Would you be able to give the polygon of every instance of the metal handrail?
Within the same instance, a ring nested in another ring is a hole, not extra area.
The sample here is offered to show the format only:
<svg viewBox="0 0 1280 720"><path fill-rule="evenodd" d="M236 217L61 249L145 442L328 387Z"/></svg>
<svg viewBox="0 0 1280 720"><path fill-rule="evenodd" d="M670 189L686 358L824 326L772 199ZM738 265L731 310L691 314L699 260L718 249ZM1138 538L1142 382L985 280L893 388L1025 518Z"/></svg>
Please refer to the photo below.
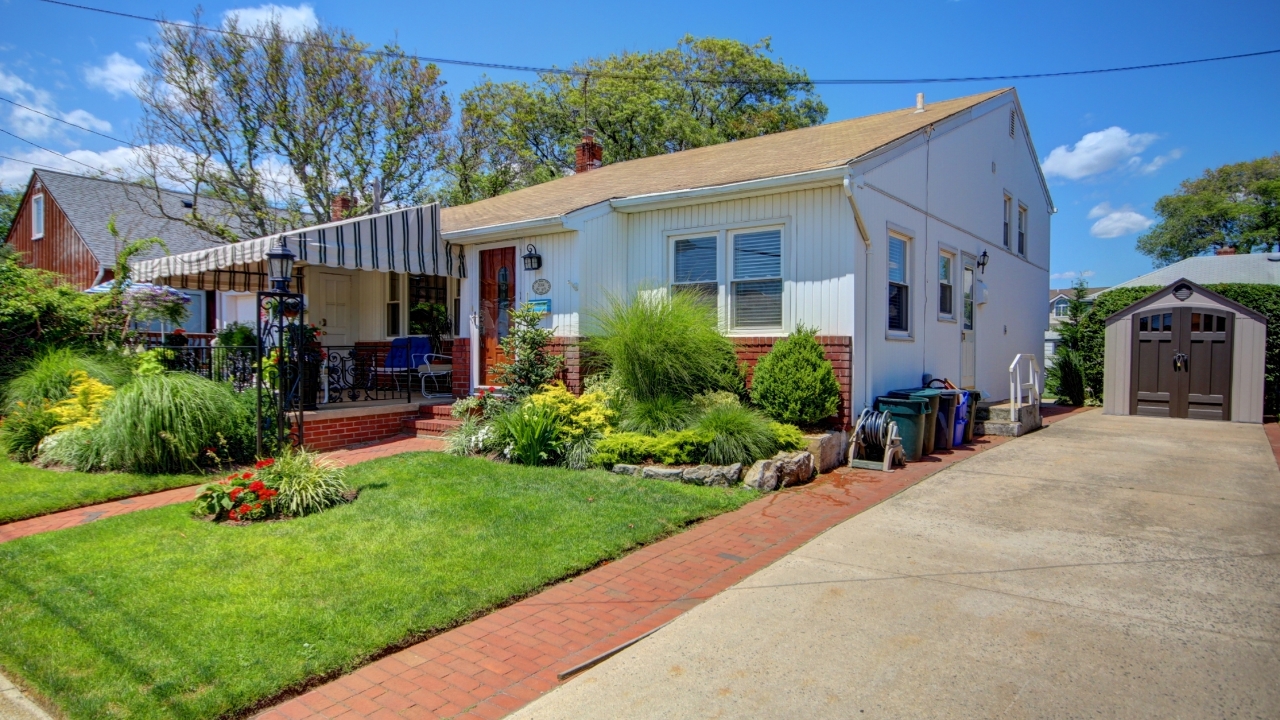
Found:
<svg viewBox="0 0 1280 720"><path fill-rule="evenodd" d="M1018 353L1009 367L1010 389L1010 401L1012 409L1015 413L1021 408L1023 391L1027 389L1028 405L1038 406L1040 402L1040 384L1042 376L1042 371L1035 355L1027 353ZM1022 383L1022 371L1025 359L1027 367L1028 382Z"/></svg>

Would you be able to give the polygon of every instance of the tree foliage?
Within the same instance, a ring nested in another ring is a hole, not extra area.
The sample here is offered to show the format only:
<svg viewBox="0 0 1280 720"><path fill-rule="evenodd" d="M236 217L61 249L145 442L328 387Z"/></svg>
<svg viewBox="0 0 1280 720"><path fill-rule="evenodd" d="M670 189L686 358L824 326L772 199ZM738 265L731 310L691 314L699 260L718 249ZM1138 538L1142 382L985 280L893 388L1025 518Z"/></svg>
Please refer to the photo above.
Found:
<svg viewBox="0 0 1280 720"><path fill-rule="evenodd" d="M91 345L101 297L82 293L56 273L24 266L19 255L7 245L0 249L0 383L15 374L43 349L54 344L65 347L86 347Z"/></svg>
<svg viewBox="0 0 1280 720"><path fill-rule="evenodd" d="M0 182L0 243L7 237L20 205L23 194L23 190L19 188L6 189Z"/></svg>
<svg viewBox="0 0 1280 720"><path fill-rule="evenodd" d="M233 14L226 17L219 33L200 25L198 12L195 25L163 25L151 49L150 70L138 89L143 111L141 137L147 173L156 186L188 188L196 199L184 221L225 238L262 236L308 223L307 218L328 218L333 197L344 194L358 199L352 214L366 213L373 204L375 181L380 183L381 200L392 202L412 198L430 179L451 111L437 67L407 56L394 42L375 53L345 30L321 27L292 36L275 18L252 27L241 27ZM222 201L231 210L210 212L199 201L207 196Z"/></svg>
<svg viewBox="0 0 1280 720"><path fill-rule="evenodd" d="M1154 207L1159 222L1138 240L1138 250L1152 258L1157 266L1163 266L1219 248L1231 248L1241 253L1266 250L1280 246L1280 152L1271 156L1206 170L1201 177L1184 181L1175 193L1160 198Z"/></svg>
<svg viewBox="0 0 1280 720"><path fill-rule="evenodd" d="M566 175L574 165L574 150L585 127L594 128L603 146L605 164L662 154L820 124L828 113L805 71L773 58L769 39L750 45L732 39L698 38L686 34L674 48L653 52L626 52L573 64L574 74L542 74L536 83L484 81L461 95L461 122L443 155L441 168L448 178L440 197L451 205L469 202ZM705 81L726 78L741 80L729 83Z"/></svg>
<svg viewBox="0 0 1280 720"><path fill-rule="evenodd" d="M1068 315L1057 327L1060 341L1055 351L1053 364L1046 369L1046 384L1060 399L1066 399L1071 406L1084 406L1087 385L1083 371L1082 346L1084 342L1081 321L1089 309L1085 301L1088 290L1087 282L1079 280L1074 284L1072 294L1068 299ZM1101 388L1099 384L1096 394L1100 396Z"/></svg>

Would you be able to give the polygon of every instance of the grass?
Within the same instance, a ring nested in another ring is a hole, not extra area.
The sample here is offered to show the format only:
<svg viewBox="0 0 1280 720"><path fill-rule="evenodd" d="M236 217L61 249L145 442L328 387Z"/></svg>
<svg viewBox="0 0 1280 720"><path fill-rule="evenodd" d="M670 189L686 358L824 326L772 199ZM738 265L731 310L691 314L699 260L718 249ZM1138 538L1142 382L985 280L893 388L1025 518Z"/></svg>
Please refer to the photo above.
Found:
<svg viewBox="0 0 1280 720"><path fill-rule="evenodd" d="M160 508L0 544L0 666L55 702L69 718L209 718L240 712L311 677L354 669L380 650L449 626L671 533L686 523L740 507L757 495L749 491L700 487L585 471L499 465L483 460L420 452L377 460L350 468L347 482L362 490L357 502L304 518L243 528L215 525L191 519L189 505Z"/></svg>
<svg viewBox="0 0 1280 720"><path fill-rule="evenodd" d="M141 475L121 473L89 473L52 471L12 462L0 456L0 524L54 512L131 496L191 485L206 481L205 477L193 475Z"/></svg>

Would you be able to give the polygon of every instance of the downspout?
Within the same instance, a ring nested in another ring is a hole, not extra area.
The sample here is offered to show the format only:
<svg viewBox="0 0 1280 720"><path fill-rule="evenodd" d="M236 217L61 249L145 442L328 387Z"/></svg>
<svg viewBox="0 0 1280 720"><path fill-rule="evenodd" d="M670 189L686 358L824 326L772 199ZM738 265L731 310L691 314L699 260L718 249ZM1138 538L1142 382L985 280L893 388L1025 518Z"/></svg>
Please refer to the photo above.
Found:
<svg viewBox="0 0 1280 720"><path fill-rule="evenodd" d="M105 275L105 267L99 262L99 267L97 273L95 277L91 283L90 288L95 287L101 283Z"/></svg>
<svg viewBox="0 0 1280 720"><path fill-rule="evenodd" d="M864 408L868 406L870 369L870 354L868 350L869 320L868 316L871 245L870 236L866 228L854 194L853 178L847 173L842 182L844 192L852 210L857 230L864 244L864 265L862 281L863 290L862 315L864 331L856 350L862 355L862 362L854 367L862 374L864 389ZM857 327L855 323L855 337Z"/></svg>

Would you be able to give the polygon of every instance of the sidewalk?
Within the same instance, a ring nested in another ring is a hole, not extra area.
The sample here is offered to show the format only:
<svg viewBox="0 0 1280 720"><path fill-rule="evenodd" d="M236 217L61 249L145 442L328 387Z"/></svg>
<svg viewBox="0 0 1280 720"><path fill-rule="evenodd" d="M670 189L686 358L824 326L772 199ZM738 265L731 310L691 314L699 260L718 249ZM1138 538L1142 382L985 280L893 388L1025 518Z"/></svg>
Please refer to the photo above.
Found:
<svg viewBox="0 0 1280 720"><path fill-rule="evenodd" d="M0 543L28 536L88 523L105 518L195 500L202 484L167 490L53 513L0 525ZM346 466L406 452L429 451L443 451L444 441L438 438L399 437L360 447L322 453L322 456L341 466ZM217 479L211 475L210 481Z"/></svg>
<svg viewBox="0 0 1280 720"><path fill-rule="evenodd" d="M1010 438L980 438L973 447L931 457L889 474L844 468L820 477L814 483L768 495L734 512L720 516L462 626L378 660L353 673L324 684L258 715L261 720L299 720L303 718L498 718L534 700L558 684L558 674L646 634L770 564L836 524L875 505L948 466L1010 440ZM1045 423L1051 423L1085 409L1046 408Z"/></svg>

